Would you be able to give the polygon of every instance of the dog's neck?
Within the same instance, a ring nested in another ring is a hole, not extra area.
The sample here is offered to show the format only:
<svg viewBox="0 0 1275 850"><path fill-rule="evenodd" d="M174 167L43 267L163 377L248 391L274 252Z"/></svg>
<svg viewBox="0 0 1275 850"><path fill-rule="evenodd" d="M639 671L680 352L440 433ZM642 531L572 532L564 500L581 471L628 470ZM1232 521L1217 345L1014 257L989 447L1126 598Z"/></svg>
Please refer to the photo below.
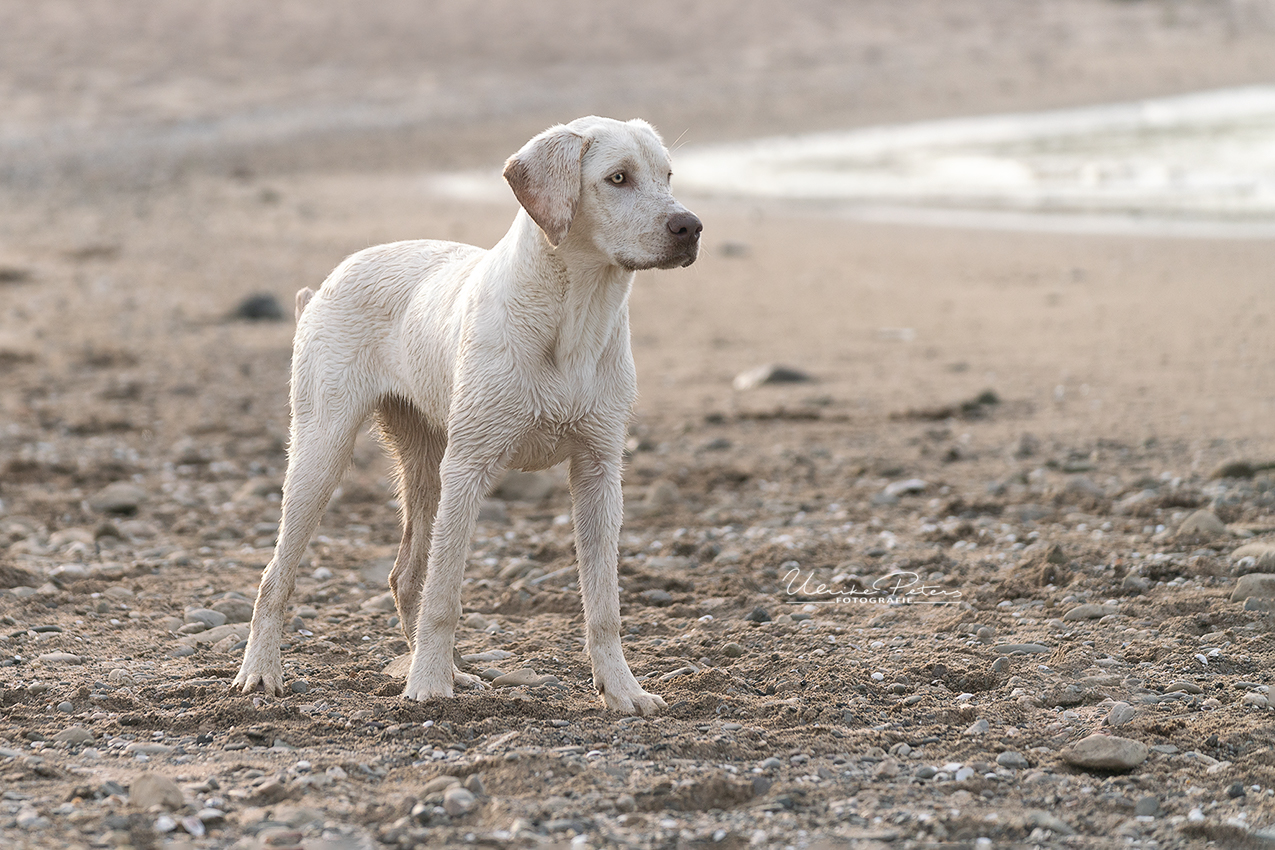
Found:
<svg viewBox="0 0 1275 850"><path fill-rule="evenodd" d="M538 268L549 273L535 275L520 283L519 298L535 302L536 312L547 322L544 330L550 333L553 361L561 368L583 367L593 369L612 343L619 341L627 343L628 325L628 298L634 275L633 271L603 261L594 249L578 246L568 239L555 248L550 244L541 230L524 211L520 211L510 234L514 238L512 248L532 260L525 268Z"/></svg>

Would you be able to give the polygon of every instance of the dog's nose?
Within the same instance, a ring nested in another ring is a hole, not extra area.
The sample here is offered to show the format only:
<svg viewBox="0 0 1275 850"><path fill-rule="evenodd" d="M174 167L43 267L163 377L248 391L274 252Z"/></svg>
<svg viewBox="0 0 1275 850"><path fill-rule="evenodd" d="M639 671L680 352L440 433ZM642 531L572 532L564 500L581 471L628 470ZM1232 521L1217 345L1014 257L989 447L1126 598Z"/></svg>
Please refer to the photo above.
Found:
<svg viewBox="0 0 1275 850"><path fill-rule="evenodd" d="M702 223L698 217L689 211L683 211L671 215L667 224L669 231L678 239L690 242L698 239L703 228Z"/></svg>

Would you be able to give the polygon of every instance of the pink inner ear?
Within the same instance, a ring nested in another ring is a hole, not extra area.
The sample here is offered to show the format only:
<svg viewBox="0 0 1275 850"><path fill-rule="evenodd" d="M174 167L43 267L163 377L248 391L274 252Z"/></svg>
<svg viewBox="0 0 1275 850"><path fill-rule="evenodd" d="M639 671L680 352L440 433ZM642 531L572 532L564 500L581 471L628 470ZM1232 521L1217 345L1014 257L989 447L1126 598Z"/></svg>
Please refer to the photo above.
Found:
<svg viewBox="0 0 1275 850"><path fill-rule="evenodd" d="M552 245L557 246L568 233L578 202L581 185L580 161L589 144L584 138L564 127L558 127L544 132L530 141L506 163L504 175L520 204L543 231Z"/></svg>

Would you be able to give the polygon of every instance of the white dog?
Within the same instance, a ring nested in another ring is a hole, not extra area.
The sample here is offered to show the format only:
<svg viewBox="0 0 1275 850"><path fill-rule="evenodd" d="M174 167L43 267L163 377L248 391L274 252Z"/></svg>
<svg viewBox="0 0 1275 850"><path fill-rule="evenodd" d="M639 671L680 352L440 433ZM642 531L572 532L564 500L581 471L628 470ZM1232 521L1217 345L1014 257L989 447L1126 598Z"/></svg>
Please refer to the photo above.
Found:
<svg viewBox="0 0 1275 850"><path fill-rule="evenodd" d="M697 258L702 224L671 195L669 153L649 123L588 117L544 131L508 160L503 173L522 207L508 232L492 250L439 241L406 241L367 249L344 260L317 292L299 291L291 386L291 437L278 542L261 582L244 659L235 686L282 693L281 641L286 609L304 551L350 459L356 432L373 415L396 461L405 533L389 581L413 656L403 696L418 700L452 695L455 682L481 687L480 681L454 669L453 650L466 557L482 499L506 469L540 470L568 460L580 581L594 684L609 709L648 715L666 704L641 688L622 655L617 571L618 537L622 518L621 455L636 388L628 321L628 297L636 269L687 267Z"/></svg>

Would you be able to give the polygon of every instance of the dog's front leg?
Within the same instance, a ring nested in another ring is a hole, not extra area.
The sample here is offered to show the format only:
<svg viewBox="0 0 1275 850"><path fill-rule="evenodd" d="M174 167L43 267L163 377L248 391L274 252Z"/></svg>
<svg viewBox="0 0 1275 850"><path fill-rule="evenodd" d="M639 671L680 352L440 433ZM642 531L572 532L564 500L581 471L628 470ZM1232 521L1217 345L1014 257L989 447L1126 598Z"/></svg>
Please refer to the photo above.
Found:
<svg viewBox="0 0 1275 850"><path fill-rule="evenodd" d="M569 464L579 572L586 626L586 645L591 661L595 686L608 708L628 714L650 715L667 705L662 698L646 691L640 686L624 658L620 641L620 612L617 567L619 534L623 515L619 443L599 450L590 446L582 446L573 453Z"/></svg>
<svg viewBox="0 0 1275 850"><path fill-rule="evenodd" d="M403 695L414 700L453 695L457 675L453 662L455 632L461 609L461 589L468 548L476 527L481 500L502 470L503 452L487 451L494 456L476 457L456 447L469 441L459 440L448 446L441 467L442 491L432 533L427 572L419 604L413 644L412 661ZM477 683L474 677L466 676L466 684Z"/></svg>

